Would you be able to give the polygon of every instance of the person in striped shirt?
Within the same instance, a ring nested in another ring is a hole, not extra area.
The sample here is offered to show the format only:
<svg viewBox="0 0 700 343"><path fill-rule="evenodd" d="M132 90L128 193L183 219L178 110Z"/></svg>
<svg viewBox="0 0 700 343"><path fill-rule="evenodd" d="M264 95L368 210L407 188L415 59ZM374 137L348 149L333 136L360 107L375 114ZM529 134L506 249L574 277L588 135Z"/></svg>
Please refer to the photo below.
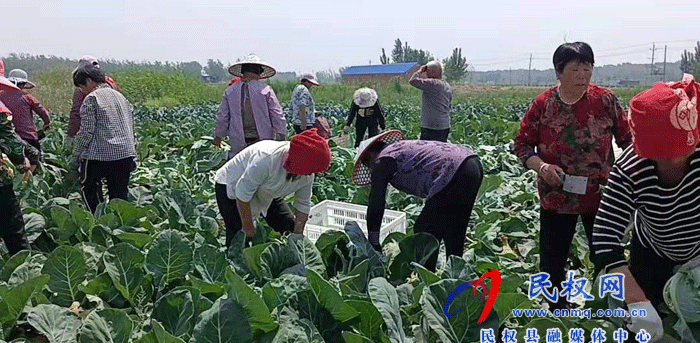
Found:
<svg viewBox="0 0 700 343"><path fill-rule="evenodd" d="M593 260L597 270L602 270L606 273L620 273L624 275L624 299L629 309L646 309L647 317L632 317L627 326L634 333L644 329L652 335L652 341L663 337L663 325L656 308L663 300L663 289L666 282L673 274L673 268L700 256L700 180L700 132L697 126L697 97L700 87L687 73L682 82L668 84L659 82L651 88L635 96L630 102L629 120L633 136L633 145L627 148L617 160L611 172L594 222L593 243ZM629 263L625 257L625 232L631 222L632 233Z"/></svg>

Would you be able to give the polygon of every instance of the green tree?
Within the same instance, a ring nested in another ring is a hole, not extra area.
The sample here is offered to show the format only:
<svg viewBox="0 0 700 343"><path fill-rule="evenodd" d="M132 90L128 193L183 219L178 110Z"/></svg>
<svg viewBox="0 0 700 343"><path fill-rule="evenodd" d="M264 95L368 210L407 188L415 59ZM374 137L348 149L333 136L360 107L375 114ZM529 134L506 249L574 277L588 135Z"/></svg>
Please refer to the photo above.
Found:
<svg viewBox="0 0 700 343"><path fill-rule="evenodd" d="M404 62L404 53L403 46L401 40L397 38L395 41L395 44L391 54L391 60L395 63L400 63Z"/></svg>
<svg viewBox="0 0 700 343"><path fill-rule="evenodd" d="M681 57L681 61L680 68L684 73L688 73L693 74L696 79L700 78L700 42L698 42L695 48L695 52L692 52L685 50Z"/></svg>
<svg viewBox="0 0 700 343"><path fill-rule="evenodd" d="M226 68L224 68L223 63L218 60L214 61L213 59L208 59L207 64L205 70L209 76L213 77L217 80L220 81L224 80L228 80L230 77Z"/></svg>
<svg viewBox="0 0 700 343"><path fill-rule="evenodd" d="M391 56L391 61L394 63L399 63L416 62L422 65L434 59L434 57L427 50L423 50L411 48L407 42L402 43L400 39L396 38L394 48L392 51ZM384 54L384 50L382 50L383 56Z"/></svg>
<svg viewBox="0 0 700 343"><path fill-rule="evenodd" d="M455 82L463 80L466 76L468 74L466 58L462 57L461 48L455 48L451 56L443 60L444 68L444 74L446 81L451 82Z"/></svg>
<svg viewBox="0 0 700 343"><path fill-rule="evenodd" d="M389 58L386 55L385 50L386 49L382 48L382 55L380 55L380 62L383 64L389 64L390 62Z"/></svg>

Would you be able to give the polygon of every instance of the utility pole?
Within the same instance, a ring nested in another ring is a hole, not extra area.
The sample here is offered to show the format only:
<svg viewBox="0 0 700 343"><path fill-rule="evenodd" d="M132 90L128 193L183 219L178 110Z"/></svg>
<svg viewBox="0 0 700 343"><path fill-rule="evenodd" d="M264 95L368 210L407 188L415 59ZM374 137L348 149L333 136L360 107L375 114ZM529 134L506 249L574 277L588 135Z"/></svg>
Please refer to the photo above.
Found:
<svg viewBox="0 0 700 343"><path fill-rule="evenodd" d="M530 86L531 78L531 66L532 58L532 54L531 52L529 61L528 76L528 86Z"/></svg>
<svg viewBox="0 0 700 343"><path fill-rule="evenodd" d="M650 75L654 75L654 53L656 49L655 48L655 43L653 43L652 48L651 66L650 71Z"/></svg>
<svg viewBox="0 0 700 343"><path fill-rule="evenodd" d="M666 70L666 59L667 45L665 45L664 50L664 56L663 73L663 77L662 81L665 82Z"/></svg>
<svg viewBox="0 0 700 343"><path fill-rule="evenodd" d="M509 67L509 86L512 86L512 69L513 68Z"/></svg>

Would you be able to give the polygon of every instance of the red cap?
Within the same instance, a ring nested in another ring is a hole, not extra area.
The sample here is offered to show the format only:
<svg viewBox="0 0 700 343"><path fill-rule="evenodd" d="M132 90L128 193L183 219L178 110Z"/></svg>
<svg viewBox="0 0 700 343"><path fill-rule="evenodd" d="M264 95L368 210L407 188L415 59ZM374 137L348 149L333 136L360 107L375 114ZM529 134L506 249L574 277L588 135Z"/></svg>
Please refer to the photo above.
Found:
<svg viewBox="0 0 700 343"><path fill-rule="evenodd" d="M330 149L326 140L317 133L317 129L313 128L302 132L294 136L291 140L288 156L283 166L290 174L307 175L324 172L329 169L331 158Z"/></svg>
<svg viewBox="0 0 700 343"><path fill-rule="evenodd" d="M700 132L697 126L698 117L697 106L697 96L700 85L694 81L692 75L684 74L683 80L675 83L657 83L650 89L636 95L630 102L629 121L634 140L634 150L641 157L659 160L673 159L690 153L694 150L700 141Z"/></svg>

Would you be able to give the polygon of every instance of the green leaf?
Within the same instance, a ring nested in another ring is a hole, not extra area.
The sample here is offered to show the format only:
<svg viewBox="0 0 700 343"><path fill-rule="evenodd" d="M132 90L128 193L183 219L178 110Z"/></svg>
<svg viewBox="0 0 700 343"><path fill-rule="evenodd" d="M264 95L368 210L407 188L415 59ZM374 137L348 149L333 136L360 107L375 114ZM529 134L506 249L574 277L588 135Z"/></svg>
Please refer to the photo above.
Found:
<svg viewBox="0 0 700 343"><path fill-rule="evenodd" d="M100 272L104 270L104 265L102 261L104 253L108 249L105 247L94 243L88 242L81 242L75 246L82 254L86 264L87 269L86 274L86 279L91 280L97 276Z"/></svg>
<svg viewBox="0 0 700 343"><path fill-rule="evenodd" d="M52 304L41 304L31 309L27 316L27 322L40 333L46 336L51 343L72 343L76 342L77 334L78 330L82 324L80 318L73 313L70 309Z"/></svg>
<svg viewBox="0 0 700 343"><path fill-rule="evenodd" d="M33 212L34 213L24 214L25 230L28 239L31 244L43 233L46 226L46 222L44 218L41 214Z"/></svg>
<svg viewBox="0 0 700 343"><path fill-rule="evenodd" d="M281 322L280 327L272 342L273 343L326 343L316 327L308 319L290 318Z"/></svg>
<svg viewBox="0 0 700 343"><path fill-rule="evenodd" d="M306 269L311 269L321 274L325 275L325 267L320 253L313 244L304 235L292 234L289 238L286 244L274 243L266 248L260 256L263 275L266 279L273 279L278 277L282 274L291 273L304 276Z"/></svg>
<svg viewBox="0 0 700 343"><path fill-rule="evenodd" d="M311 290L305 290L296 293L290 297L288 302L290 307L297 311L299 319L308 319L318 329L325 341L331 343L342 342L341 332L350 328L350 321L342 323L334 319L329 310L320 304L316 297Z"/></svg>
<svg viewBox="0 0 700 343"><path fill-rule="evenodd" d="M342 298L334 288L316 272L312 270L308 270L308 282L314 294L321 305L326 308L337 321L344 322L351 320L359 316L358 312L350 306L344 302Z"/></svg>
<svg viewBox="0 0 700 343"><path fill-rule="evenodd" d="M407 236L404 240L398 243L401 251L391 262L389 266L389 271L392 282L403 282L410 276L411 270L411 262L415 262L424 265L430 260L436 260L439 249L439 243L433 235L422 232L411 236Z"/></svg>
<svg viewBox="0 0 700 343"><path fill-rule="evenodd" d="M343 271L349 257L349 251L347 246L350 240L344 232L334 230L330 230L323 233L316 241L315 245L321 254L322 258L327 269L328 276L331 277Z"/></svg>
<svg viewBox="0 0 700 343"><path fill-rule="evenodd" d="M357 311L360 314L359 321L352 326L365 336L378 342L381 332L382 334L382 325L385 323L383 318L375 306L371 302L356 300L346 300L346 303Z"/></svg>
<svg viewBox="0 0 700 343"><path fill-rule="evenodd" d="M12 289L2 286L0 286L0 307L3 311L0 314L0 323L2 326L3 330L9 334L11 328L12 328L27 304L28 300L41 291L51 277L47 275L42 275L33 278Z"/></svg>
<svg viewBox="0 0 700 343"><path fill-rule="evenodd" d="M51 276L47 285L52 294L51 301L60 306L66 307L70 306L73 301L78 300L81 292L81 286L86 277L87 268L85 259L79 250L73 247L65 246L61 246L53 251L45 263L41 273Z"/></svg>
<svg viewBox="0 0 700 343"><path fill-rule="evenodd" d="M387 328L388 336L392 343L401 343L406 341L406 337L403 328L397 292L393 286L384 278L379 277L370 280L368 290L369 295L373 303L383 318Z"/></svg>
<svg viewBox="0 0 700 343"><path fill-rule="evenodd" d="M131 300L138 290L146 280L144 268L144 256L138 249L127 243L120 243L107 250L103 257L106 272L111 278L115 286L125 298Z"/></svg>
<svg viewBox="0 0 700 343"><path fill-rule="evenodd" d="M252 342L252 334L249 320L244 309L237 302L232 299L227 299L219 298L210 309L202 313L199 321L195 326L191 342L204 343L245 343Z"/></svg>
<svg viewBox="0 0 700 343"><path fill-rule="evenodd" d="M236 302L243 307L250 321L251 328L254 334L267 333L275 330L279 327L274 321L267 306L263 300L254 290L249 287L241 277L236 274L228 267L226 270L226 279L230 286L228 297Z"/></svg>
<svg viewBox="0 0 700 343"><path fill-rule="evenodd" d="M512 317L512 309L525 309L530 308L534 302L534 300L530 300L527 295L519 293L500 293L499 291L498 295L497 300L494 304L493 308L499 316L502 324Z"/></svg>
<svg viewBox="0 0 700 343"><path fill-rule="evenodd" d="M123 310L117 309L105 309L97 311L92 311L85 319L80 334L79 343L93 343L97 342L114 343L128 343L133 329L133 322Z"/></svg>
<svg viewBox="0 0 700 343"><path fill-rule="evenodd" d="M45 256L39 253L35 253L28 257L27 257L26 261L17 267L12 273L9 279L8 284L10 287L14 287L25 282L30 279L42 274L41 271L46 260Z"/></svg>
<svg viewBox="0 0 700 343"><path fill-rule="evenodd" d="M261 257L263 253L273 243L265 243L263 244L255 245L251 247L243 249L242 253L245 260L246 264L251 272L258 280L262 280L263 278L262 258Z"/></svg>
<svg viewBox="0 0 700 343"><path fill-rule="evenodd" d="M442 279L458 279L460 280L469 281L478 279L478 275L474 272L469 263L461 257L453 255L448 257L447 262L441 275Z"/></svg>
<svg viewBox="0 0 700 343"><path fill-rule="evenodd" d="M290 274L285 274L277 278L269 281L262 287L262 297L269 309L273 309L287 302L290 296L297 292L310 289L307 278L302 276Z"/></svg>
<svg viewBox="0 0 700 343"><path fill-rule="evenodd" d="M356 334L351 332L343 331L342 336L346 343L373 343L373 341L361 335Z"/></svg>
<svg viewBox="0 0 700 343"><path fill-rule="evenodd" d="M197 315L195 312L194 304L190 291L186 290L179 290L169 292L160 298L155 304L151 317L163 324L163 328L173 335L178 337L189 336L193 330Z"/></svg>
<svg viewBox="0 0 700 343"><path fill-rule="evenodd" d="M430 271L426 268L419 264L415 262L411 262L411 266L413 267L420 277L421 281L427 285L430 285L436 282L440 281L440 277L439 277L434 273Z"/></svg>
<svg viewBox="0 0 700 343"><path fill-rule="evenodd" d="M174 230L166 230L160 233L152 245L146 258L146 269L155 275L154 279L154 283L161 289L174 280L184 279L185 275L190 271L192 267L193 251L188 241L181 232Z"/></svg>
<svg viewBox="0 0 700 343"><path fill-rule="evenodd" d="M114 231L114 235L122 241L131 244L140 249L143 249L147 245L153 241L153 238L149 234L133 232L124 232L118 229Z"/></svg>
<svg viewBox="0 0 700 343"><path fill-rule="evenodd" d="M224 275L228 264L223 252L220 252L219 249L214 246L208 244L197 248L194 252L194 267L205 282L213 283L226 281Z"/></svg>
<svg viewBox="0 0 700 343"><path fill-rule="evenodd" d="M23 250L12 256L5 262L0 272L0 280L8 282L10 278L15 269L25 262L30 256L30 251Z"/></svg>
<svg viewBox="0 0 700 343"><path fill-rule="evenodd" d="M446 279L433 284L425 288L419 302L423 309L429 328L438 335L442 341L448 342L463 343L479 341L480 330L491 328L497 333L499 322L497 316L493 311L484 323L476 324L484 306L480 301L481 298L479 294L475 297L473 292L466 290L459 293L453 300L448 309L449 313L458 312L451 317L447 317L443 311L444 302L456 288L465 282L464 280Z"/></svg>
<svg viewBox="0 0 700 343"><path fill-rule="evenodd" d="M152 321L152 331L141 338L137 343L185 343L185 341L172 335L164 329L162 325L157 321Z"/></svg>
<svg viewBox="0 0 700 343"><path fill-rule="evenodd" d="M70 237L72 237L78 231L78 226L74 223L73 218L71 213L67 208L56 206L52 207L50 211L53 222L57 224L57 228L52 228L48 230L52 236L55 241L60 242L69 242Z"/></svg>

